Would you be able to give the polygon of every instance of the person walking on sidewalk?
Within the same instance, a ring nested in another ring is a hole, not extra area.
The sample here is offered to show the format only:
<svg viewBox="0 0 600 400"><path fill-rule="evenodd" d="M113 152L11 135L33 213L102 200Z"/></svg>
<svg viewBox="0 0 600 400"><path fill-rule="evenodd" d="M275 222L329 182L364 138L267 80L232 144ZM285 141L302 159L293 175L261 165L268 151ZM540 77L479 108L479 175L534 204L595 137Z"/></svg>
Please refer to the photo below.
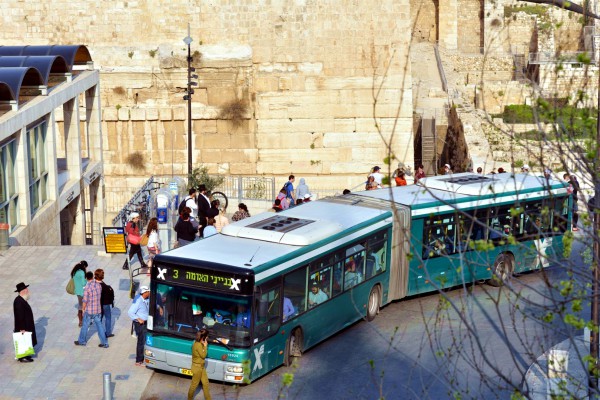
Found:
<svg viewBox="0 0 600 400"><path fill-rule="evenodd" d="M107 348L109 347L104 327L101 321L101 312L102 308L101 303L101 297L102 287L99 281L99 270L97 270L92 274L91 270L86 273L86 278L88 282L84 290L83 303L83 309L84 317L78 340L74 341L74 344L78 346L85 346L87 342L87 334L90 323L90 321L93 321L96 327L100 341L98 347Z"/></svg>
<svg viewBox="0 0 600 400"><path fill-rule="evenodd" d="M140 244L141 235L140 230L139 214L136 212L132 212L130 215L130 220L127 224L125 228L125 232L127 233L127 241L130 247L129 254L128 256L130 261L132 258L136 253L142 267L143 268L148 268L144 261ZM125 260L125 263L123 265L123 269L125 270L129 269L128 260Z"/></svg>
<svg viewBox="0 0 600 400"><path fill-rule="evenodd" d="M102 288L101 296L102 314L104 321L105 332L107 338L114 337L114 334L112 334L112 308L114 308L114 291L111 286L108 285L103 281L104 277L104 273L103 269L97 269L98 277L98 281Z"/></svg>
<svg viewBox="0 0 600 400"><path fill-rule="evenodd" d="M136 354L136 366L144 366L144 346L146 339L147 328L146 323L149 313L149 303L150 291L148 287L142 286L140 289L140 293L133 302L128 311L128 315L132 319L137 337Z"/></svg>
<svg viewBox="0 0 600 400"><path fill-rule="evenodd" d="M204 398L207 400L212 400L209 388L209 382L205 366L205 360L207 356L208 346L207 342L209 333L207 329L201 329L196 333L196 337L192 347L192 363L191 370L193 375L189 390L188 391L188 400L192 400L194 398L195 392L199 384L202 383L202 390L204 394Z"/></svg>
<svg viewBox="0 0 600 400"><path fill-rule="evenodd" d="M75 291L78 301L78 326L81 327L83 319L83 310L82 312L84 286L85 286L87 281L85 277L88 264L84 259L77 264L73 268L71 272L71 276L74 282Z"/></svg>
<svg viewBox="0 0 600 400"><path fill-rule="evenodd" d="M37 343L36 333L34 319L31 307L28 303L30 296L28 288L29 285L25 285L23 282L17 283L16 290L15 290L18 294L13 303L15 325L14 323L14 333L21 332L21 333L28 332L32 332L32 347L35 347ZM19 362L32 362L34 361L31 356L26 356L18 359Z"/></svg>

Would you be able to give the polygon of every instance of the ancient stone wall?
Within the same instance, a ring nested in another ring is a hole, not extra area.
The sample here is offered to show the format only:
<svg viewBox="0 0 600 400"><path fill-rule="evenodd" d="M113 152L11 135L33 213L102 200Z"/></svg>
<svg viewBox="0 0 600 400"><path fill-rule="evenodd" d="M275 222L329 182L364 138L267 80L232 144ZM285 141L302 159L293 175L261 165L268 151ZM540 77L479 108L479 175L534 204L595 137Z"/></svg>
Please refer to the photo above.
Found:
<svg viewBox="0 0 600 400"><path fill-rule="evenodd" d="M437 19L439 1L429 0L410 0L410 8L411 26L413 39L420 41L426 41L433 42L437 40L438 30L438 17Z"/></svg>
<svg viewBox="0 0 600 400"><path fill-rule="evenodd" d="M483 0L458 0L458 9L459 11L457 15L458 21L458 50L463 53L479 53L483 45L482 36L482 26L481 19L483 15Z"/></svg>
<svg viewBox="0 0 600 400"><path fill-rule="evenodd" d="M290 173L312 177L315 184L348 186L391 152L412 164L412 98L408 48L411 33L409 0L382 0L374 7L372 2L284 0L222 2L177 0L166 3L158 0L101 2L86 0L74 3L61 0L30 2L0 0L0 40L4 45L81 43L87 45L101 73L106 187L138 180L151 174L184 174L187 168L186 104L182 99L186 82L186 47L182 40L190 23L191 49L199 78L193 99L193 163L206 165L212 173L285 176ZM135 168L126 161L136 151L143 153L143 168Z"/></svg>

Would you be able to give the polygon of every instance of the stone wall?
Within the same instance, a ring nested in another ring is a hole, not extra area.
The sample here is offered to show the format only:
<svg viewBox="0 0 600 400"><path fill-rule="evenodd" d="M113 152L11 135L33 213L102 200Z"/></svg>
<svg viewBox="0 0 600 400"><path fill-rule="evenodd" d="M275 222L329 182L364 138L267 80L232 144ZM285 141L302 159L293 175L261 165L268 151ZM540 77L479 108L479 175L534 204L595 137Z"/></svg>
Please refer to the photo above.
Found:
<svg viewBox="0 0 600 400"><path fill-rule="evenodd" d="M423 41L435 42L437 39L438 28L437 7L437 2L433 0L410 0L410 11L412 34L414 40Z"/></svg>
<svg viewBox="0 0 600 400"><path fill-rule="evenodd" d="M363 175L391 152L412 164L412 101L408 46L410 42L410 5L408 0L378 2L375 8L371 2L341 1L308 2L304 0L260 2L245 0L234 2L189 1L177 0L167 3L157 1L97 2L86 0L75 3L59 0L36 2L1 0L0 39L4 45L82 43L87 45L101 75L106 183L108 187L123 187L122 193L130 192L129 181L136 182L152 174L185 174L187 167L187 142L186 105L182 98L186 82L186 47L182 41L190 24L195 68L199 77L193 100L193 163L207 165L211 173L286 176L290 173L310 177L316 187L336 184L343 188ZM144 168L135 169L126 161L135 150L144 154ZM241 105L243 112L232 119L222 113L231 104Z"/></svg>
<svg viewBox="0 0 600 400"><path fill-rule="evenodd" d="M503 56L483 55L478 55L474 54L470 55L456 54L449 53L444 55L444 60L447 60L447 66L452 68L455 79L454 85L462 86L472 84L479 84L483 81L487 82L494 81L507 81L512 79L513 73L513 60L511 56L507 55Z"/></svg>
<svg viewBox="0 0 600 400"><path fill-rule="evenodd" d="M465 53L479 53L483 45L482 36L482 27L481 18L483 14L483 0L458 0L458 9L459 11L457 15L458 29L458 51Z"/></svg>

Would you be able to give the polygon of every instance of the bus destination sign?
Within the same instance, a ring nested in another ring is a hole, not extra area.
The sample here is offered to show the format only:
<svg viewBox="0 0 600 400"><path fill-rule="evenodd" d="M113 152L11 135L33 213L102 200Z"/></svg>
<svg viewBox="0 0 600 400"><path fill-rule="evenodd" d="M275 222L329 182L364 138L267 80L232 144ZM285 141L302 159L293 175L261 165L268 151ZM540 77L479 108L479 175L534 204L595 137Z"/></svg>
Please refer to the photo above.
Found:
<svg viewBox="0 0 600 400"><path fill-rule="evenodd" d="M122 254L127 253L127 249L125 237L125 232L123 227L103 227L103 233L105 248L105 252L110 254L111 253Z"/></svg>
<svg viewBox="0 0 600 400"><path fill-rule="evenodd" d="M157 269L152 273L156 274L156 280L174 283L186 284L194 286L229 291L236 293L252 292L252 283L250 277L231 273L208 270L198 269L191 270L185 267L178 267L159 265L157 263Z"/></svg>

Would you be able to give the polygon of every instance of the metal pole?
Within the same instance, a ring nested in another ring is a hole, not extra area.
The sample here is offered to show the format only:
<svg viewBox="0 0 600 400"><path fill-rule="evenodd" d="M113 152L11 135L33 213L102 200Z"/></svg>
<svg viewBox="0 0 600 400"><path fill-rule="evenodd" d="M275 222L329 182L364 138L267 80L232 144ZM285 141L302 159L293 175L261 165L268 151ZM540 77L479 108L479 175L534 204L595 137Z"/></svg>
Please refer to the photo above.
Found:
<svg viewBox="0 0 600 400"><path fill-rule="evenodd" d="M111 385L111 374L107 372L106 371L103 375L103 399L106 400L112 400Z"/></svg>
<svg viewBox="0 0 600 400"><path fill-rule="evenodd" d="M191 63L192 59L191 54L191 43L188 43L187 68L187 105L188 133L188 178L192 173L192 117L191 106L192 108L191 99L192 98L191 91L192 87L191 82ZM188 38L190 28L188 23Z"/></svg>

